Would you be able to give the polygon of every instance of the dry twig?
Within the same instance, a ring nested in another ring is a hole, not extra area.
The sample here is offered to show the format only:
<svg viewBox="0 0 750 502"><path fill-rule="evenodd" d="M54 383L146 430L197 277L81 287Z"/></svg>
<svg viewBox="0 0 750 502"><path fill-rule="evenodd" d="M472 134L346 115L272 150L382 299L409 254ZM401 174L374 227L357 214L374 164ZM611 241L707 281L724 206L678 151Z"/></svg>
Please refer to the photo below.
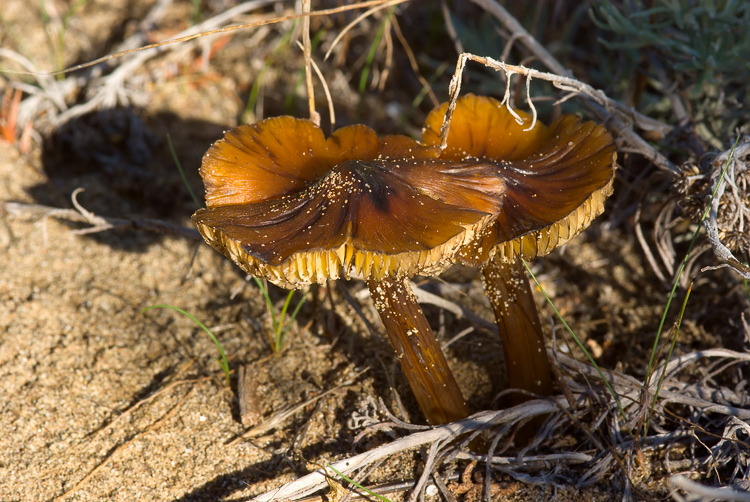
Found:
<svg viewBox="0 0 750 502"><path fill-rule="evenodd" d="M722 198L728 186L730 192L727 197L731 201L727 202L731 207L737 209L728 216L725 226L737 231L741 235L750 233L750 209L744 199L750 199L750 187L738 188L738 180L740 176L747 176L746 172L750 170L747 163L740 160L750 155L750 136L744 136L736 146L717 156L712 163L711 182L711 192L715 191L716 195L712 200L710 211L705 221L707 236L716 257L722 263L717 267L705 267L702 271L713 268L730 267L746 279L750 279L750 267L741 263L721 241L719 233L719 225L717 221ZM726 174L722 176L726 166ZM750 238L745 239L750 243Z"/></svg>
<svg viewBox="0 0 750 502"><path fill-rule="evenodd" d="M711 487L705 486L690 480L684 476L676 475L669 480L676 490L672 492L671 496L678 502L717 501L750 502L750 487L747 482L741 484L738 490L733 487ZM686 493L684 496L678 493L677 490L681 490Z"/></svg>
<svg viewBox="0 0 750 502"><path fill-rule="evenodd" d="M413 449L423 445L435 443L439 441L445 444L466 433L508 423L512 423L527 416L534 416L552 413L558 408L553 400L534 400L507 410L486 412L479 413L461 421L437 427L428 431L418 432L359 455L332 463L331 466L340 472L346 474L366 466L379 459L389 457L401 452ZM273 500L297 500L326 487L326 476L323 468L285 485L254 497L255 502L269 502Z"/></svg>
<svg viewBox="0 0 750 502"><path fill-rule="evenodd" d="M573 78L542 72L522 66L510 65L494 59L463 52L459 57L456 67L456 71L450 83L450 100L448 110L441 129L442 147L445 148L447 141L447 134L460 90L463 70L467 61L471 60L505 73L506 77L506 89L503 102L519 124L523 124L523 120L510 108L510 80L513 74L520 74L527 77L527 101L532 111L532 121L528 129L534 126L536 119L536 110L528 94L530 79L537 78L551 82L556 88L567 91L573 95L581 94L588 98L596 105L595 111L603 116L605 124L615 136L622 138L625 144L620 146L620 150L641 154L653 161L659 168L672 175L679 173L679 169L632 130L628 124L623 113L619 109L621 105L607 97L605 93L579 81Z"/></svg>
<svg viewBox="0 0 750 502"><path fill-rule="evenodd" d="M11 216L28 216L45 219L51 217L79 223L83 223L91 227L70 231L74 235L83 235L101 232L114 229L121 229L144 230L158 233L169 234L195 241L201 241L202 238L197 230L161 220L144 218L123 218L99 216L88 211L79 204L75 197L84 190L80 188L73 192L72 198L75 209L62 209L42 205L0 201L0 208L2 212Z"/></svg>

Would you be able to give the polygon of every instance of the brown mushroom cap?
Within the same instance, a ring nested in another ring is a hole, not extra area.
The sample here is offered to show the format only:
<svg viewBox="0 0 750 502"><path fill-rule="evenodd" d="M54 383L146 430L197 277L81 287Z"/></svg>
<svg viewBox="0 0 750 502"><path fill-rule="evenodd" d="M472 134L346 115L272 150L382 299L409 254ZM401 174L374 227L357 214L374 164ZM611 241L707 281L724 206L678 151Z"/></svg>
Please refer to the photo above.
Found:
<svg viewBox="0 0 750 502"><path fill-rule="evenodd" d="M523 120L523 124L518 124L507 108L495 99L468 94L458 99L448 135L447 147L440 158L461 161L472 159L496 162L500 166L499 175L507 185L503 209L496 221L486 229L481 238L460 250L459 259L469 265L480 265L495 254L508 259L520 254L527 259L546 254L576 236L604 209L604 202L611 193L616 157L615 143L605 128L592 122L582 123L576 115L563 115L547 127L538 121L530 131L524 131L531 122L531 116L521 111L516 112ZM423 132L423 143L428 146L440 145L440 132L447 103L429 113Z"/></svg>
<svg viewBox="0 0 750 502"><path fill-rule="evenodd" d="M328 140L313 122L287 117L269 119L231 131L205 154L201 171L206 187L207 208L193 214L193 222L209 244L232 259L249 274L265 278L282 287L295 288L356 273L367 279L375 304L427 420L436 424L467 416L468 408L429 326L404 277L416 274L435 275L458 259L475 265L520 252L529 257L548 252L554 245L573 236L598 213L611 185L614 157L612 139L595 124L581 124L577 118L563 117L548 128L541 124L526 132L496 100L467 96L458 101L445 152L437 146L445 106L431 113L424 131L424 145L403 136L389 136L381 140L366 126L340 128Z"/></svg>
<svg viewBox="0 0 750 502"><path fill-rule="evenodd" d="M197 211L192 220L209 244L235 261L245 272L265 278L282 287L295 288L356 273L368 279L438 273L451 264L457 251L474 241L499 212L506 181L494 175L497 165L477 158L461 161L438 159L439 148L424 146L405 136L389 136L380 141L372 130L362 125L342 128L326 140L321 130L310 121L281 116L231 131L205 154L201 171L206 187L207 208Z"/></svg>

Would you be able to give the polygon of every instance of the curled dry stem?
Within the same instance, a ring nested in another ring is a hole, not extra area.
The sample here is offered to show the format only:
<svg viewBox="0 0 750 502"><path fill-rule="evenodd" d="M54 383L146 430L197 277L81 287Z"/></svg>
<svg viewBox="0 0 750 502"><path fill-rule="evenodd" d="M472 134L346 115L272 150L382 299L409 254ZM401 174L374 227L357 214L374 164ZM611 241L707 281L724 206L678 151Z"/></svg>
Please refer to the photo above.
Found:
<svg viewBox="0 0 750 502"><path fill-rule="evenodd" d="M721 200L727 188L731 190L727 197L735 208L733 219L728 226L737 229L740 233L747 232L750 221L750 209L746 206L738 192L735 179L739 170L744 171L748 169L747 163L739 160L750 155L750 135L737 140L735 146L719 155L714 161L711 176L711 188L713 195L707 216L704 221L708 239L717 258L722 263L719 267L730 267L746 279L750 279L750 267L739 262L727 246L721 242L718 221ZM704 270L718 267L708 267Z"/></svg>
<svg viewBox="0 0 750 502"><path fill-rule="evenodd" d="M463 52L459 57L454 75L451 80L449 88L449 105L441 129L441 148L445 149L450 125L460 91L463 71L467 61L471 60L498 71L504 72L506 76L506 89L503 102L519 124L523 123L520 118L510 107L510 79L515 74L524 75L527 79L527 101L533 116L531 128L535 125L536 111L529 94L530 79L537 78L551 82L558 89L569 91L575 95L583 95L589 99L594 107L594 111L603 116L609 130L626 142L627 150L644 155L651 160L661 169L673 175L679 174L679 169L632 130L630 124L635 112L629 109L623 110L624 106L609 98L604 92L572 78L548 73L516 65L510 65L492 58Z"/></svg>
<svg viewBox="0 0 750 502"><path fill-rule="evenodd" d="M73 204L76 209L66 209L47 206L42 205L0 201L0 215L8 214L13 216L40 217L43 221L47 218L52 217L78 223L82 223L90 227L70 231L74 235L79 235L97 233L117 228L137 230L143 230L173 235L197 242L203 240L197 230L162 220L143 218L122 218L96 215L82 207L75 197L83 190L79 188L72 194Z"/></svg>

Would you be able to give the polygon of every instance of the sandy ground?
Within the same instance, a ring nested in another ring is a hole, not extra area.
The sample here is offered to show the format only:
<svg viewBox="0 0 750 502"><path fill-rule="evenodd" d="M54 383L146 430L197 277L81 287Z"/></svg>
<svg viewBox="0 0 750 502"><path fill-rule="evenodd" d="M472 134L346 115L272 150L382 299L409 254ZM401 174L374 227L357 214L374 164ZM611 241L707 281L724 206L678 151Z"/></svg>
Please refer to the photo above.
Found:
<svg viewBox="0 0 750 502"><path fill-rule="evenodd" d="M351 313L320 320L337 330L337 341L295 326L283 357L273 357L263 336L267 317L258 294L228 262L200 243L173 237L158 238L136 231L119 231L96 237L73 235L70 224L52 217L41 218L30 210L4 218L0 238L4 271L0 280L0 393L3 397L0 412L0 500L38 501L45 500L244 500L350 452L353 433L345 424L354 410L362 407L366 396L380 396L391 402L386 378L395 378L413 414L417 413L384 338L372 339L359 327L347 328ZM188 320L170 311L139 312L152 304L180 305L214 328L235 369L238 362L249 363L258 382L263 417L350 380L364 366L375 366L375 375L361 376L350 385L311 405L263 437L228 446L242 431L235 399L212 356L217 353L211 341ZM10 145L0 142L0 200L36 204L29 195L50 179ZM413 467L410 454L380 467L377 478L403 479ZM474 389L475 402L484 400L467 368L452 358L464 388ZM528 488L508 480L505 489L521 498ZM315 313L306 308L301 315L304 322L316 319ZM552 487L534 491L552 496Z"/></svg>
<svg viewBox="0 0 750 502"><path fill-rule="evenodd" d="M361 282L311 290L279 358L269 348L270 319L259 290L230 263L197 239L145 231L137 225L86 235L75 232L90 227L48 208L72 209L71 195L80 187L79 203L97 215L135 220L158 218L177 228L189 227L194 205L174 165L165 138L170 133L194 191L203 191L197 172L204 150L242 117L252 82L272 47L255 46L243 41L225 46L208 74L191 65L176 66L172 75L149 84L147 106L138 110L120 109L82 118L48 136L24 155L15 145L0 140L0 501L194 501L245 500L325 464L390 441L384 433L374 433L355 445L351 417L372 412L370 403L379 397L402 417L420 422L420 414L366 295ZM549 295L603 365L641 377L669 288L651 274L630 226L634 194L626 155L609 211L587 234L535 265ZM748 302L737 279L720 272L697 282L676 352L721 346L739 350L746 346L739 319ZM447 355L473 412L490 407L503 382L502 347L493 334L477 329L451 346ZM93 2L72 20L67 37L70 62L87 60L120 41L151 6L151 2ZM622 476L608 476L600 483L581 490L569 485L528 485L498 473L494 485L494 500L621 501ZM10 0L2 15L11 36L3 41L48 69L54 66L38 16L18 0ZM256 383L261 422L333 389L262 434L234 443L246 429L240 421L236 372L244 364ZM455 267L430 286L489 321L492 317L476 271ZM409 452L385 461L365 482L371 484L413 479L422 467L420 454ZM663 461L657 453L630 472L643 494L666 497ZM212 341L188 319L170 310L141 310L157 303L183 308L212 328L226 351L233 374L227 388ZM448 339L472 325L429 305L425 311L442 339ZM283 112L283 101L295 79L269 80L266 115ZM190 7L186 1L171 7L160 40L185 27ZM398 130L376 94L367 123L389 133ZM561 345L571 344L538 295L548 336L554 331ZM354 120L349 89L337 91L342 124ZM643 220L654 221L660 201L646 201ZM555 437L556 442L573 450L584 435ZM720 383L744 391L740 370ZM346 288L376 333L367 326L341 289ZM285 294L272 288L277 309ZM699 469L691 474L700 479L707 474ZM454 463L459 473L467 462Z"/></svg>
<svg viewBox="0 0 750 502"><path fill-rule="evenodd" d="M193 206L162 144L154 148L153 170L147 176L120 165L106 169L84 156L56 151L59 141L48 151L22 156L14 145L0 143L0 200L16 203L2 218L0 244L4 272L0 277L0 424L0 500L36 501L49 500L244 500L352 452L355 431L346 426L354 411L366 411L368 398L383 398L391 409L398 409L393 384L412 419L422 420L387 341L377 334L374 338L336 288L331 289L332 306L322 288L304 305L282 357L273 357L266 338L270 319L258 292L233 265L199 241L128 228L89 235L73 234L88 226L40 213L36 206L71 208L71 194L78 186L87 189L77 197L82 206L102 216L166 217L175 226L188 225ZM233 370L247 363L258 386L260 412L264 419L346 382L354 382L301 410L260 437L228 445L246 430L239 421L235 377L230 391L214 358L217 348L190 320L166 310L140 311L154 303L182 307L213 328L226 351ZM474 411L482 409L502 385L502 372L498 373L499 342L477 332L454 345L448 356ZM159 110L147 119L150 124L165 124L183 144L191 181L202 151L222 128L213 124L210 103L203 118L165 119ZM476 274L461 268L445 277L461 282L473 296L462 299L488 319L492 317ZM388 461L370 477L371 482L407 479L419 462L409 453ZM532 488L509 479L499 485L505 495L554 497L556 493L578 499L576 489ZM466 328L433 308L429 313L451 336ZM380 444L388 438L380 434L360 443L355 452ZM208 94L221 101L221 81ZM379 330L365 296L362 307ZM354 282L348 286L354 295L364 284ZM592 488L592 500L601 500L600 488ZM177 99L167 85L165 102ZM114 151L127 161L127 155L115 145ZM283 300L282 292L273 290L274 300Z"/></svg>

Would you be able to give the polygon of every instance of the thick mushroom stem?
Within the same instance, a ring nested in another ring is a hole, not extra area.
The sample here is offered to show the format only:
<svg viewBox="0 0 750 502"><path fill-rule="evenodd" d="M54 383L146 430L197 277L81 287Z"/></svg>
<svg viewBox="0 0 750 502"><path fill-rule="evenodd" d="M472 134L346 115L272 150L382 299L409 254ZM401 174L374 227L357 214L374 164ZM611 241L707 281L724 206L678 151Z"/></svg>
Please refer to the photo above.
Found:
<svg viewBox="0 0 750 502"><path fill-rule="evenodd" d="M388 276L379 282L371 279L367 281L371 296L406 376L425 417L430 424L444 424L464 418L469 414L468 408L442 351L416 299L406 278L392 278Z"/></svg>
<svg viewBox="0 0 750 502"><path fill-rule="evenodd" d="M485 290L494 310L506 357L509 388L521 389L541 395L551 395L553 390L553 380L538 314L522 262L518 257L511 261L506 261L496 256L483 267ZM512 405L518 404L530 398L516 394L510 398Z"/></svg>

